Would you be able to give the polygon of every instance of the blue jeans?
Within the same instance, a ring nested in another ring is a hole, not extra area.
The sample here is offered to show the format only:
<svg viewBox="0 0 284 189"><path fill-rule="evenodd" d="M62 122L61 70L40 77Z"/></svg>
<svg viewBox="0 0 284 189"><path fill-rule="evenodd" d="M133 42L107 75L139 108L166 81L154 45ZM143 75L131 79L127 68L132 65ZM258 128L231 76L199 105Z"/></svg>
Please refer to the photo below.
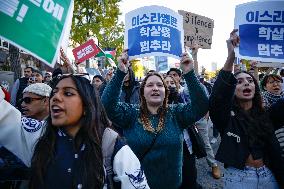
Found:
<svg viewBox="0 0 284 189"><path fill-rule="evenodd" d="M279 189L277 182L271 171L266 167L264 166L259 168L255 168L246 166L243 170L238 169L231 167L226 168L224 175L224 189Z"/></svg>

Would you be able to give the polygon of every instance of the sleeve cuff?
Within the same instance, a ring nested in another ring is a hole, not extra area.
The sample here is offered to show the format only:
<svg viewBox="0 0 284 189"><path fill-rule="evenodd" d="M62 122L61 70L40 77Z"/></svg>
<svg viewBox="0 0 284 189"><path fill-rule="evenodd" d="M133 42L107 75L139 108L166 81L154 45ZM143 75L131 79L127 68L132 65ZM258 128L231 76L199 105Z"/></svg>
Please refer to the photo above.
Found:
<svg viewBox="0 0 284 189"><path fill-rule="evenodd" d="M221 80L227 85L232 86L237 84L237 80L231 71L224 71L222 68L219 73Z"/></svg>

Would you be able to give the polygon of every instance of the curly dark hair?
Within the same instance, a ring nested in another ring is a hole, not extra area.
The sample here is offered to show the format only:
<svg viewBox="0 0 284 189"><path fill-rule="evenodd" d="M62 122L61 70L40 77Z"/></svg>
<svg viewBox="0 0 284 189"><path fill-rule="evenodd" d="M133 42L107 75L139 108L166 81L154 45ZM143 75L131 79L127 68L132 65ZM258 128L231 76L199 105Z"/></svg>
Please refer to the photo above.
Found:
<svg viewBox="0 0 284 189"><path fill-rule="evenodd" d="M250 146L259 145L263 146L271 136L273 133L273 127L269 118L268 114L263 106L263 103L260 88L258 83L254 76L248 72L244 71L241 71L234 74L235 77L241 73L245 73L251 76L255 85L255 94L252 100L252 108L248 111L246 111L241 108L239 99L235 96L234 95L233 104L233 109L236 114L237 117L241 120L245 120L246 126L243 128L247 133L249 137L249 142Z"/></svg>
<svg viewBox="0 0 284 189"><path fill-rule="evenodd" d="M163 76L156 72L152 72L148 74L142 82L141 84L140 91L140 116L141 122L142 122L145 129L151 132L157 132L161 131L164 127L165 116L167 109L168 105L168 101L169 91L164 81ZM154 131L152 126L151 125L148 115L149 115L149 112L144 94L144 89L147 81L150 76L156 76L160 78L163 83L163 85L165 88L165 97L163 103L158 112L159 116L159 122L156 131Z"/></svg>
<svg viewBox="0 0 284 189"><path fill-rule="evenodd" d="M69 76L64 76L55 82L55 87L61 80L69 77L73 80L77 88L82 101L85 114L82 116L80 121L82 126L79 130L74 139L74 149L79 150L83 143L86 146L79 164L78 169L76 176L82 180L82 184L87 188L93 189L98 188L102 188L104 183L104 177L103 158L101 146L103 132L106 127L110 127L106 114L99 98L96 93L94 88L86 78L78 76L71 75ZM45 183L44 183L48 167L54 159L56 155L55 145L58 128L52 125L51 117L50 114L47 120L46 130L36 145L32 160L31 169L32 167L32 174L30 184L30 188L33 189L44 188ZM69 182L75 183L76 178ZM52 93L49 99L51 99L54 94Z"/></svg>

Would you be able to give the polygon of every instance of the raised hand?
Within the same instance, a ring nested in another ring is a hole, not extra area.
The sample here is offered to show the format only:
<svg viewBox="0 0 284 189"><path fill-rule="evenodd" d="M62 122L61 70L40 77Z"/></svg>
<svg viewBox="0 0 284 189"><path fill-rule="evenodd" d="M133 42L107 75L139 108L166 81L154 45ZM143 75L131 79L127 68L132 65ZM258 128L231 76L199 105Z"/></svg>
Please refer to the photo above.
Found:
<svg viewBox="0 0 284 189"><path fill-rule="evenodd" d="M181 54L180 66L184 74L185 74L192 70L194 66L193 67L193 62L192 58L190 58L189 54L186 52Z"/></svg>
<svg viewBox="0 0 284 189"><path fill-rule="evenodd" d="M237 33L238 29L234 29L230 34L230 38L227 41L228 56L229 56L234 52L234 48L238 46L240 42L240 38L237 34L236 31Z"/></svg>
<svg viewBox="0 0 284 189"><path fill-rule="evenodd" d="M118 68L122 71L126 73L128 72L128 68L130 64L129 63L129 57L127 51L128 53L128 49L125 49L122 53L118 58Z"/></svg>
<svg viewBox="0 0 284 189"><path fill-rule="evenodd" d="M190 46L192 56L193 60L196 60L197 62L197 56L198 50L201 46L195 42L192 46Z"/></svg>
<svg viewBox="0 0 284 189"><path fill-rule="evenodd" d="M235 58L235 55L234 48L238 46L240 42L240 38L237 34L238 29L234 29L230 34L230 38L226 41L227 43L228 56L223 68L223 70L228 71L232 71L233 69L234 62Z"/></svg>

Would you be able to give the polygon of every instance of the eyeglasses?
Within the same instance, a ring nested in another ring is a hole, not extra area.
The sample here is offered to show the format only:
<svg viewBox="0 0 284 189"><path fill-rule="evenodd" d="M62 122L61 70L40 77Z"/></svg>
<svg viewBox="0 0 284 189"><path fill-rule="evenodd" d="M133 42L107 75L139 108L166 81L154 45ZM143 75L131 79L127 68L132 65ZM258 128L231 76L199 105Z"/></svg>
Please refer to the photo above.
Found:
<svg viewBox="0 0 284 189"><path fill-rule="evenodd" d="M281 84L282 82L278 80L273 80L275 81L270 81L267 83L272 84Z"/></svg>
<svg viewBox="0 0 284 189"><path fill-rule="evenodd" d="M27 104L29 104L33 101L37 100L41 100L45 98L46 97L39 98L25 97L20 100L21 103L24 102Z"/></svg>
<svg viewBox="0 0 284 189"><path fill-rule="evenodd" d="M73 74L69 73L71 74L60 74L58 75L54 78L53 79L57 78L55 79L60 79L64 77L73 76L78 76L83 77L89 80L90 82L91 80L89 73L79 73Z"/></svg>

